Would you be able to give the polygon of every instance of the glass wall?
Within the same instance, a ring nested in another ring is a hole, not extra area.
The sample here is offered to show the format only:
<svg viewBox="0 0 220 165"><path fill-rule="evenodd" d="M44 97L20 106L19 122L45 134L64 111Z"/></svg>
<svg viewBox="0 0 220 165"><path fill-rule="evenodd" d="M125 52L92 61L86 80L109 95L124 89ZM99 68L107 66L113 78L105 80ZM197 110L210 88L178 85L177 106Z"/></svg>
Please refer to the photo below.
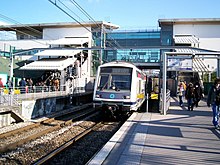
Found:
<svg viewBox="0 0 220 165"><path fill-rule="evenodd" d="M121 32L116 32L108 33L106 37L106 47L111 49L112 48L116 49L114 50L106 50L104 53L104 62L115 61L113 60L125 61L129 61L134 63L137 62L141 63L144 62L160 62L160 50L158 49L148 49L144 47L146 47L160 46L160 31L158 30L153 30L151 31L133 31L127 32L129 31Z"/></svg>
<svg viewBox="0 0 220 165"><path fill-rule="evenodd" d="M166 25L165 27L165 25L161 27L161 45L166 46L171 46L173 43L173 26L171 25Z"/></svg>
<svg viewBox="0 0 220 165"><path fill-rule="evenodd" d="M140 63L149 62L159 62L160 60L160 50L158 49L117 49L119 50L110 51L106 51L105 54L104 58L106 62L117 60L120 61L129 61L134 63L136 62Z"/></svg>

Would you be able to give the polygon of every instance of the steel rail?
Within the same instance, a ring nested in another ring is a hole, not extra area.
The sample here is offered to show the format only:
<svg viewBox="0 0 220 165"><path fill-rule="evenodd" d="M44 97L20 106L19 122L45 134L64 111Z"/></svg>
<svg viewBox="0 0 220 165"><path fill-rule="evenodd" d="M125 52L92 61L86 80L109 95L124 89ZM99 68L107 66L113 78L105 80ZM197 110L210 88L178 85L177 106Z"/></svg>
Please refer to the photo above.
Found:
<svg viewBox="0 0 220 165"><path fill-rule="evenodd" d="M92 113L96 111L95 110L89 109L83 109L87 111L86 112L74 113L80 111L80 109L76 109L78 110L72 111L73 115L74 116L68 116L69 120L61 121L64 120L60 117L67 115L67 114L70 115L70 112L61 115L61 116L49 119L47 119L41 122L33 124L33 126L28 127L19 129L2 134L0 135L3 137L12 136L17 133L17 134L23 131L27 131L33 128L45 125L48 126L52 126L40 132L35 133L19 141L14 142L9 144L3 145L5 146L0 147L0 151L1 153L9 151L15 149L19 146L44 135L54 131L60 128L72 124L70 123L74 123L74 121ZM57 119L55 118L60 118L63 120ZM53 121L53 125L52 123Z"/></svg>
<svg viewBox="0 0 220 165"><path fill-rule="evenodd" d="M94 130L94 128L98 127L101 123L102 122L100 122L96 124L90 128L87 129L81 133L77 135L67 142L63 144L59 147L51 152L47 155L41 158L34 163L34 165L40 165L44 163L61 152L67 148L72 145L77 141L84 137L84 136L89 134L90 132Z"/></svg>

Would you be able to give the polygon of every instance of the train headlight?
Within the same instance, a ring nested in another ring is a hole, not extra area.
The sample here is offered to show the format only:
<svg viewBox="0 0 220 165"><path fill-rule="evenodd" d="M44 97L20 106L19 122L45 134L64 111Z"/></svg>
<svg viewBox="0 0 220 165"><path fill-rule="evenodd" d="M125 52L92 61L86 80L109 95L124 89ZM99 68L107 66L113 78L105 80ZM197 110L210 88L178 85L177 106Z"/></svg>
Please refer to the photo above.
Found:
<svg viewBox="0 0 220 165"><path fill-rule="evenodd" d="M130 96L124 96L124 99L130 99Z"/></svg>
<svg viewBox="0 0 220 165"><path fill-rule="evenodd" d="M96 98L100 98L101 96L102 95L96 94Z"/></svg>

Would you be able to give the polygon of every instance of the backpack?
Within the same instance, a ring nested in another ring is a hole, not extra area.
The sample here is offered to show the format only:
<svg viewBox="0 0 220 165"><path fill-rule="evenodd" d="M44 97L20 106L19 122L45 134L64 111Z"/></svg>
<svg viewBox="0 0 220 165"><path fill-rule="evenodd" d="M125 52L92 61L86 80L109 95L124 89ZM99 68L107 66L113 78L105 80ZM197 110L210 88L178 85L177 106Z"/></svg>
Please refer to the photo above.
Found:
<svg viewBox="0 0 220 165"><path fill-rule="evenodd" d="M194 92L194 87L193 86L189 86L186 92L186 97L187 99L194 98L195 93Z"/></svg>

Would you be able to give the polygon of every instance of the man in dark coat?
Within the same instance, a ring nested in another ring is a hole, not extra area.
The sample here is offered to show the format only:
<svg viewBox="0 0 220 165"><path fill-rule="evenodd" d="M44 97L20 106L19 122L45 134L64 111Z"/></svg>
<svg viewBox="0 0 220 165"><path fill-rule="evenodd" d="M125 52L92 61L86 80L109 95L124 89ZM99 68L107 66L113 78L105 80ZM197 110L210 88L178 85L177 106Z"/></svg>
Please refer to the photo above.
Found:
<svg viewBox="0 0 220 165"><path fill-rule="evenodd" d="M189 112L191 110L192 112L195 104L194 99L195 101L195 90L194 92L195 89L192 83L189 83L186 89L185 97L187 101L188 108Z"/></svg>
<svg viewBox="0 0 220 165"><path fill-rule="evenodd" d="M213 118L212 122L215 128L216 129L220 129L219 123L220 105L220 78L217 78L214 82L214 83L210 88L208 94L207 102L207 106L210 107L211 105L213 114Z"/></svg>
<svg viewBox="0 0 220 165"><path fill-rule="evenodd" d="M198 104L202 97L203 91L202 93L202 89L199 82L196 82L194 85L195 97L194 102L196 107L198 107Z"/></svg>

